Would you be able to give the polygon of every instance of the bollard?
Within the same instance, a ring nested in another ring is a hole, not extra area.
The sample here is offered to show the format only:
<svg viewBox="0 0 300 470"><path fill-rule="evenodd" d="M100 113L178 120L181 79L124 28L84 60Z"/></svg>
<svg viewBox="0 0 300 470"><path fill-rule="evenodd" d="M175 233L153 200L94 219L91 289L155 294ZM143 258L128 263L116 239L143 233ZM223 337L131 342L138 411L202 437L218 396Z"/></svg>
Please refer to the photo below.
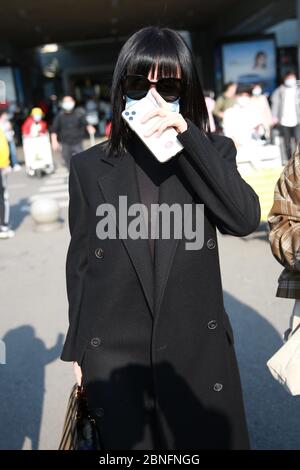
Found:
<svg viewBox="0 0 300 470"><path fill-rule="evenodd" d="M31 203L30 212L35 224L34 230L40 232L50 232L62 227L62 221L60 217L60 208L58 203L55 199L47 198L40 198Z"/></svg>

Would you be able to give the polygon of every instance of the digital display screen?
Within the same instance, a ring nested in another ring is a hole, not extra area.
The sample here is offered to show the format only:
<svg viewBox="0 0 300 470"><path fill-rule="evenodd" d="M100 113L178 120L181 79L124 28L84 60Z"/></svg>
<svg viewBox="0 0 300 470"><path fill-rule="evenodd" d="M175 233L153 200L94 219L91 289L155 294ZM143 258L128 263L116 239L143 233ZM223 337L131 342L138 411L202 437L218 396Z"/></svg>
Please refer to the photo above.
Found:
<svg viewBox="0 0 300 470"><path fill-rule="evenodd" d="M261 83L265 92L270 93L276 88L276 47L274 39L270 38L263 39L257 39L234 42L222 43L223 82L227 83L232 81L237 83L248 84Z"/></svg>

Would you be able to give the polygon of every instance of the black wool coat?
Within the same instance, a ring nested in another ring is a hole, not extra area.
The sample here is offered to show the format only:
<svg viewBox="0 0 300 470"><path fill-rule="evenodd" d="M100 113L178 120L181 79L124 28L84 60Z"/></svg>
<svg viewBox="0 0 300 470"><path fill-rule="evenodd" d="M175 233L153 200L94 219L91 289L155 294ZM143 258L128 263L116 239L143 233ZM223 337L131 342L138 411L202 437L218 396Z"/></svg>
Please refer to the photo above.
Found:
<svg viewBox="0 0 300 470"><path fill-rule="evenodd" d="M236 149L231 139L218 135L208 135L187 118L188 129L177 136L184 148L176 157L176 171L161 184L159 204L204 204L204 244L200 250L185 250L185 239L156 239L154 269L147 239L99 239L95 230L100 218L95 214L100 203L111 203L117 210L120 195L128 195L128 205L140 202L134 156L128 151L121 156L107 157L104 142L72 157L69 180L69 223L71 238L66 261L66 273L69 308L69 327L61 358L65 361L76 361L81 365L91 413L96 420L104 449L162 449L166 450L203 449L247 449L249 444L239 374L234 349L234 338L230 322L224 307L219 261L216 227L221 233L244 237L256 229L260 221L260 208L258 196L239 174L236 163Z"/></svg>

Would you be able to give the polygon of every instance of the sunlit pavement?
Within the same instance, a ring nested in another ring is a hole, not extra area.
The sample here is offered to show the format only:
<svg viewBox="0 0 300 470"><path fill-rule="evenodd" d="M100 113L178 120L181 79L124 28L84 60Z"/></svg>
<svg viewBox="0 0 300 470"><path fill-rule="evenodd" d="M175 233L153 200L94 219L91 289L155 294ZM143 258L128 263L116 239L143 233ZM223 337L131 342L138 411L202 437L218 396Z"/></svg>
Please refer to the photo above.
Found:
<svg viewBox="0 0 300 470"><path fill-rule="evenodd" d="M284 299L275 297L278 277L281 271L281 267L273 258L267 238L267 233L262 226L262 230L255 233L248 237L237 239L229 236L219 235L219 243L225 304L228 313L231 319L235 334L235 340L244 390L249 429L253 448L264 449L300 449L300 416L299 397L292 397L276 382L272 378L265 364L275 351L282 345L281 335L288 326L293 304L292 299Z"/></svg>
<svg viewBox="0 0 300 470"><path fill-rule="evenodd" d="M61 213L64 221L61 229L45 234L35 232L33 222L26 208L31 196L45 192L39 189L52 186L52 190L64 193L66 189L59 186L66 184L65 180L49 184L51 177L45 177L40 180L27 177L23 171L19 173L12 173L9 178L13 228L17 231L14 239L0 241L1 277L0 289L1 307L1 336L5 340L7 349L7 365L0 365L0 399L2 404L0 414L1 429L0 436L0 448L21 449L56 449L59 442L68 395L74 381L70 364L59 360L63 338L67 327L67 306L65 284L65 259L69 238L67 223L67 207L62 204ZM245 395L246 407L252 446L261 449L300 449L300 398L292 398L272 379L265 365L267 360L281 344L280 334L286 329L293 302L275 297L278 276L282 268L273 259L266 235L266 231L263 226L260 231L242 239L220 235L219 241L225 301L226 308L232 320ZM62 178L58 171L57 178Z"/></svg>

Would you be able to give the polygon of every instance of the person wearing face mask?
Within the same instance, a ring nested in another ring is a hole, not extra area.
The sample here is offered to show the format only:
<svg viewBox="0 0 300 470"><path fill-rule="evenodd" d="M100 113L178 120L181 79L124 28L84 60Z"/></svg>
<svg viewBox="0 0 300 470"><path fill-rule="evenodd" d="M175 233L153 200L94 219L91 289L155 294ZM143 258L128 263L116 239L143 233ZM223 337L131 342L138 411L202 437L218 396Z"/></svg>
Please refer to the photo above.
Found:
<svg viewBox="0 0 300 470"><path fill-rule="evenodd" d="M283 135L286 154L286 158L290 159L300 139L300 89L297 85L296 73L292 72L287 72L284 77L283 84L278 87L272 94L271 98L273 121L273 125L279 125ZM286 159L282 158L284 163ZM294 141L292 146L292 140Z"/></svg>
<svg viewBox="0 0 300 470"><path fill-rule="evenodd" d="M27 117L22 126L21 130L24 137L37 137L41 135L45 135L47 132L47 125L46 121L43 120L43 112L41 108L36 107L32 109L30 116Z"/></svg>
<svg viewBox="0 0 300 470"><path fill-rule="evenodd" d="M249 442L231 324L224 307L218 253L217 228L223 233L242 237L256 230L260 220L260 206L257 194L242 178L236 167L236 150L232 139L210 132L208 114L194 56L188 45L178 31L148 25L131 35L124 44L119 54L112 79L111 93L112 123L109 139L71 158L69 181L69 225L71 237L66 260L69 327L61 356L62 360L73 363L78 383L85 388L89 411L98 429L102 450L248 449ZM166 131L174 129L183 149L166 162L160 163L141 139L121 117L124 109L145 124L145 136L156 138ZM201 204L204 208L200 231L203 235L203 245L190 249L186 245L189 215L178 220L174 212L186 209L194 214ZM142 204L139 216L148 215L151 231L141 222L147 233L132 233L132 212ZM149 92L158 105L148 113L130 111L135 102L144 98ZM158 207L161 212L152 220L152 210ZM184 234L177 236L178 225L184 225ZM104 229L106 215L112 231ZM152 221L158 231L152 231ZM125 199L126 208L120 206Z"/></svg>
<svg viewBox="0 0 300 470"><path fill-rule="evenodd" d="M234 106L226 110L224 114L223 127L224 135L233 139L237 147L246 146L253 143L257 127L262 124L261 117L257 115L252 105L251 96L251 87L248 85L239 85L237 91L236 98L236 102Z"/></svg>
<svg viewBox="0 0 300 470"><path fill-rule="evenodd" d="M215 105L213 111L214 116L216 119L220 127L223 128L223 124L224 114L226 110L231 108L235 105L237 87L237 83L233 82L229 82L224 85L223 89L223 93L218 97L217 97Z"/></svg>
<svg viewBox="0 0 300 470"><path fill-rule="evenodd" d="M261 123L260 134L262 138L266 139L270 139L270 130L273 122L271 109L268 100L263 91L261 84L258 83L253 85L252 90L252 96L251 100L254 110L257 115L259 120Z"/></svg>
<svg viewBox="0 0 300 470"><path fill-rule="evenodd" d="M75 154L81 152L83 149L83 141L86 131L90 134L95 134L95 128L87 122L85 110L81 108L75 108L75 99L71 96L64 96L61 105L62 109L55 117L52 123L51 130L51 143L54 152L61 151L66 166L69 170L71 157Z"/></svg>

